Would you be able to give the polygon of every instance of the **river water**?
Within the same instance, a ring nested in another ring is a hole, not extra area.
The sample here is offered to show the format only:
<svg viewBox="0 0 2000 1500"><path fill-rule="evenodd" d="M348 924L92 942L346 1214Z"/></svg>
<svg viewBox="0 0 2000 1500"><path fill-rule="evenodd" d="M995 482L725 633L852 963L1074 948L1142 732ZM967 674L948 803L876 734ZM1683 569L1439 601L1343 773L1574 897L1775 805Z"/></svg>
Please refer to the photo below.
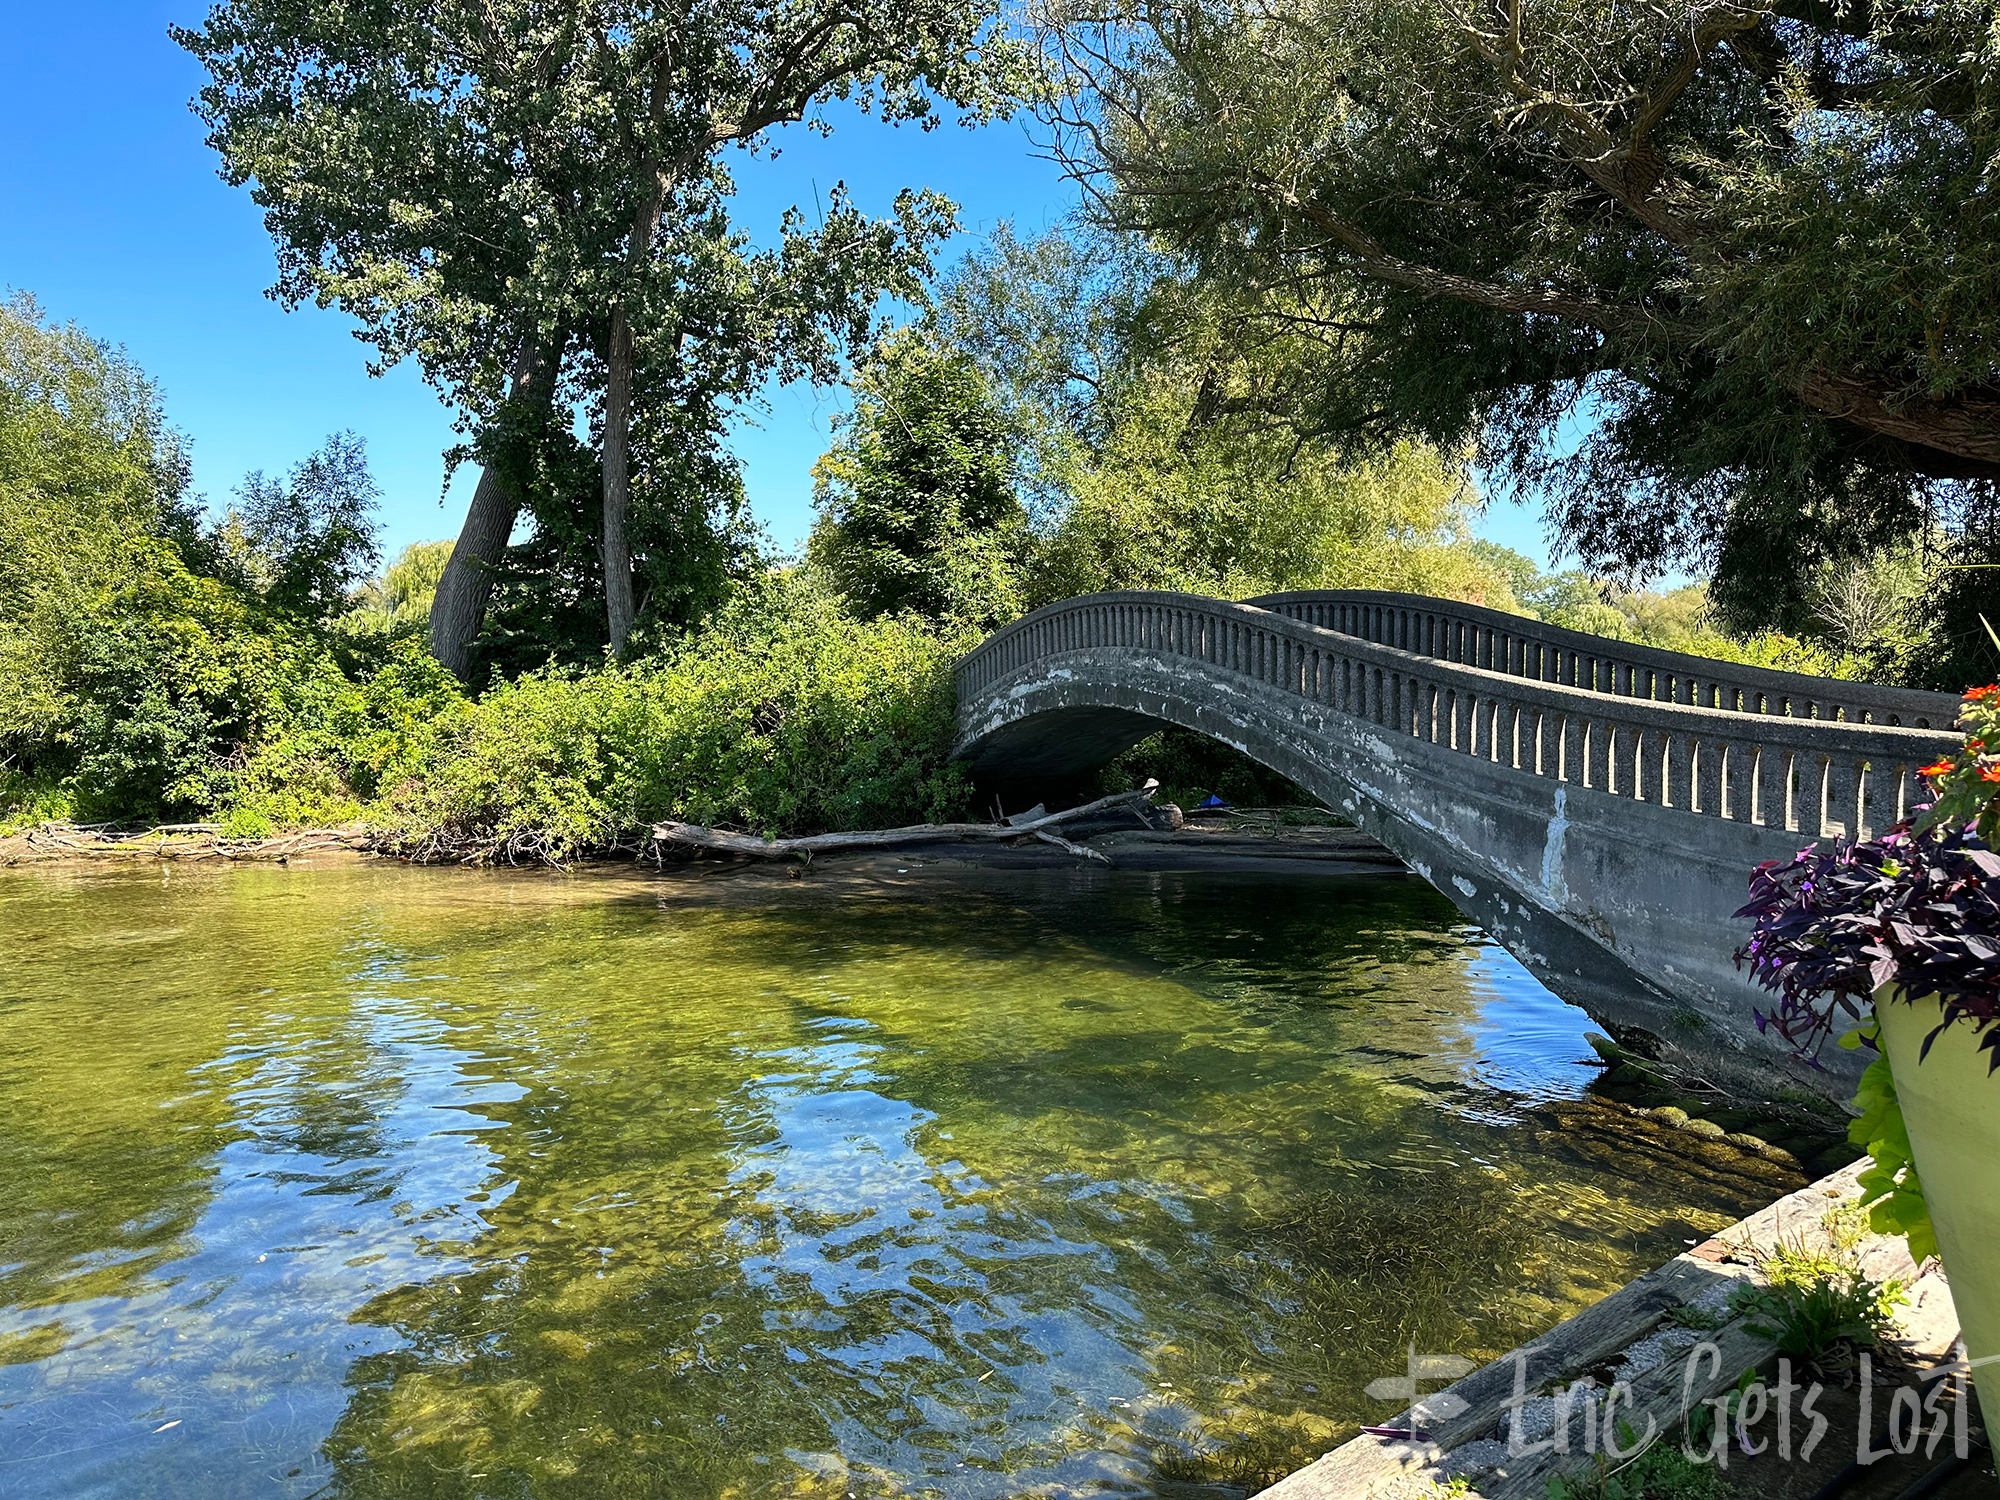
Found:
<svg viewBox="0 0 2000 1500"><path fill-rule="evenodd" d="M0 1496L792 1497L1245 1494L1397 1409L1362 1388L1402 1369L1406 1349L1491 1358L1802 1179L1721 1145L1668 1141L1591 1095L1587 1024L1414 880L927 870L887 881L680 879L426 870L354 862L321 868L0 870Z"/></svg>

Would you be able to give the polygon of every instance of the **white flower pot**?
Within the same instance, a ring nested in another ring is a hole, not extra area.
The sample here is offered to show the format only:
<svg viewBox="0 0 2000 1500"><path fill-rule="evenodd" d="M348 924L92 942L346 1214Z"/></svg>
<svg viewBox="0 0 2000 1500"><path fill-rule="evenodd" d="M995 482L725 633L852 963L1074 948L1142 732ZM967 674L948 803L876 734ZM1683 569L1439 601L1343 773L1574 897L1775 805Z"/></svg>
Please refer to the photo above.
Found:
<svg viewBox="0 0 2000 1500"><path fill-rule="evenodd" d="M1923 1040L1939 1025L1943 1014L1936 998L1908 1002L1880 994L1875 1010L1923 1189L1969 1354L1973 1360L2000 1355L2000 1073L1988 1075L1988 1053L1979 1048L1972 1024L1960 1020L1939 1036L1920 1063ZM1974 1376L1989 1423L2000 1422L2000 1363L1975 1368Z"/></svg>

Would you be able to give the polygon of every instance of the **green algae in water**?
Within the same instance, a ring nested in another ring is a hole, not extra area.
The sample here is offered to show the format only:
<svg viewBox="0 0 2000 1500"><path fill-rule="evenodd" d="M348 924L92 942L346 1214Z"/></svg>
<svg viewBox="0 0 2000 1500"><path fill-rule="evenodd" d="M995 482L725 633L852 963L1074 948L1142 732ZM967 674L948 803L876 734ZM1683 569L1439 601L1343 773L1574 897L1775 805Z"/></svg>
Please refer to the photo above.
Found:
<svg viewBox="0 0 2000 1500"><path fill-rule="evenodd" d="M1143 1494L1188 1481L1252 1490L1390 1411L1362 1393L1409 1347L1490 1358L1800 1180L1775 1165L1638 1123L1588 1098L1587 1026L1415 882L991 871L839 900L816 881L782 887L513 876L361 865L325 869L0 873L0 935L15 958L0 1003L0 1491L10 1495L744 1496Z"/></svg>

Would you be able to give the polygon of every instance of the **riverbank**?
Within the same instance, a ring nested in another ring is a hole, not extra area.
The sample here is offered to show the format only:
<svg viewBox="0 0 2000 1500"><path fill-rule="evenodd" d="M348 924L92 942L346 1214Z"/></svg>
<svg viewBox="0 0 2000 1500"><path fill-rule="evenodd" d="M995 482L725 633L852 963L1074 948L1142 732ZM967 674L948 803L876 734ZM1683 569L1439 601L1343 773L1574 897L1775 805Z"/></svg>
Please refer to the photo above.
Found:
<svg viewBox="0 0 2000 1500"><path fill-rule="evenodd" d="M1184 827L1113 829L1075 839L1112 868L1166 872L1235 871L1264 874L1409 876L1407 865L1372 837L1354 828L1314 819L1312 809L1255 809L1188 822ZM266 839L229 838L216 824L177 824L138 830L46 823L0 838L0 864L131 859L287 863L345 855L420 863L382 849L374 834L363 825L306 829ZM801 879L806 874L868 877L933 868L1050 869L1076 863L1078 855L1026 836L1011 842L949 841L896 850L859 850L773 864L730 854L673 848L657 842L596 854L563 868L588 871L619 870L640 862L657 872L683 871L705 878L721 870Z"/></svg>

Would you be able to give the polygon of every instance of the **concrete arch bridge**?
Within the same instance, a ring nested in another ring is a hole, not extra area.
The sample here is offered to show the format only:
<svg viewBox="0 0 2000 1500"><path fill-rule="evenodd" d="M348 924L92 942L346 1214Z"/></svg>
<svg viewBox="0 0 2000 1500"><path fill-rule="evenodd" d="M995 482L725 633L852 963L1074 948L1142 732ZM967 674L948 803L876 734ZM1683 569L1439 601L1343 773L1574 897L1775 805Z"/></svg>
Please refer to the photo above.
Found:
<svg viewBox="0 0 2000 1500"><path fill-rule="evenodd" d="M1903 817L1921 790L1915 770L1955 746L1956 699L1947 695L1814 678L1684 655L1573 632L1476 606L1380 591L1286 593L1237 602L1163 592L1106 592L1050 605L997 632L957 666L959 754L986 781L1059 780L1099 766L1165 724L1181 725L1236 747L1351 816L1515 954L1551 988L1608 1024L1642 1028L1693 1065L1757 1086L1795 1065L1756 1032L1751 1011L1765 999L1731 963L1745 930L1734 920L1751 866L1826 839L1870 836Z"/></svg>

